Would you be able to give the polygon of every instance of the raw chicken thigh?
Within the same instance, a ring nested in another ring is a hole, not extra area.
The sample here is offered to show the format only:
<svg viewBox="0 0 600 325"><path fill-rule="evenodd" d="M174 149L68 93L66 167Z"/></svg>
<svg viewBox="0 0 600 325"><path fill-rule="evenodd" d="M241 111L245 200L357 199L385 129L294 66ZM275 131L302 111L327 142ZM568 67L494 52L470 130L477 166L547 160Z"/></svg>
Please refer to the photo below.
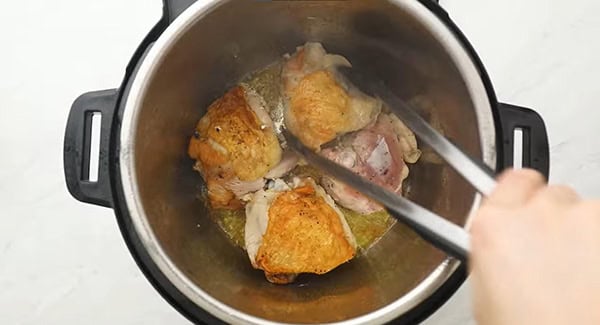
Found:
<svg viewBox="0 0 600 325"><path fill-rule="evenodd" d="M329 159L349 168L357 174L391 191L401 194L403 180L408 176L409 170L405 162L412 163L416 162L420 155L414 134L393 114L381 113L375 124L357 132L344 136L336 146L323 149L322 154ZM325 176L322 180L322 185L338 204L362 214L367 214L382 210L382 206L376 202L369 199L350 187L329 177Z"/></svg>
<svg viewBox="0 0 600 325"><path fill-rule="evenodd" d="M243 195L261 189L265 183L264 176L280 162L282 155L282 150L274 131L273 124L269 116L265 111L260 97L238 85L210 105L207 112L198 123L194 135L190 141L188 152L190 157L197 160L195 167L202 175L207 185L208 191L208 197L213 208L238 208L242 206L240 199Z"/></svg>
<svg viewBox="0 0 600 325"><path fill-rule="evenodd" d="M321 44L309 42L297 49L296 53L289 58L285 64L282 71L283 87L287 102L284 114L286 126L295 135L307 146L318 150L321 145L334 139L342 134L358 130L370 124L375 120L381 109L381 102L364 94L348 85L344 85L336 75L335 66L351 66L343 56L327 54Z"/></svg>
<svg viewBox="0 0 600 325"><path fill-rule="evenodd" d="M246 206L245 243L248 255L253 267L263 270L268 281L279 284L292 283L299 273L324 274L353 258L356 252L356 244L355 239L342 213L325 191L310 178L302 179L296 178L292 187L281 180L276 180L269 190L261 190L246 197L250 201Z"/></svg>

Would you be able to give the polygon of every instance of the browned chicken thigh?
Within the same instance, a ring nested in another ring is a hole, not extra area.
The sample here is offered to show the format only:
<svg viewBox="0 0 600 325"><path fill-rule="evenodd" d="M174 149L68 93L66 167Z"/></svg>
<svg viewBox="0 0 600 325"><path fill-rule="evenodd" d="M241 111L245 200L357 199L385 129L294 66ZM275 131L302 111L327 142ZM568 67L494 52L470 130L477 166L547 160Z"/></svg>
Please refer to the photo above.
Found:
<svg viewBox="0 0 600 325"><path fill-rule="evenodd" d="M371 97L365 95L356 89L342 83L335 71L336 66L351 66L343 56L327 54L320 43L307 43L303 46L298 48L295 54L289 58L283 68L282 75L284 92L288 101L284 113L286 127L306 145L314 149L319 149L321 145L334 139L338 136L345 133L358 130L370 124L375 120L381 109L381 102Z"/></svg>
<svg viewBox="0 0 600 325"><path fill-rule="evenodd" d="M311 179L296 179L291 187L279 179L271 189L259 191L252 195L246 209L245 243L248 254L253 266L264 271L267 279L271 282L281 284L292 282L299 273L324 274L353 258L356 252L356 242L343 215L323 189Z"/></svg>
<svg viewBox="0 0 600 325"><path fill-rule="evenodd" d="M273 124L269 116L265 111L258 96L238 85L211 104L207 112L198 123L194 135L191 139L188 150L190 157L197 160L196 168L202 175L207 185L210 203L213 208L238 208L242 206L240 199L244 194L262 189L266 180L262 178L281 161L282 150L274 131Z"/></svg>

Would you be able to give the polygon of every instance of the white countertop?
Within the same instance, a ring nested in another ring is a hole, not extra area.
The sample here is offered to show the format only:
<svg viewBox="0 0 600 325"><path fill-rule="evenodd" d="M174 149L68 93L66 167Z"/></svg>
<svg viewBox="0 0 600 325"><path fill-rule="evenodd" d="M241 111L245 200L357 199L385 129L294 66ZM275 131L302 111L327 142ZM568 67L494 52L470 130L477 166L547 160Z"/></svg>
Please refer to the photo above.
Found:
<svg viewBox="0 0 600 325"><path fill-rule="evenodd" d="M138 270L122 239L111 210L79 203L68 195L63 179L62 152L64 128L71 103L80 93L119 86L126 64L138 44L161 14L160 0L106 0L100 1L56 0L7 1L0 13L0 324L185 324L189 323L164 301ZM553 1L549 0L446 0L443 5L473 44L487 68L500 100L533 108L543 115L549 132L551 151L551 181L570 184L586 197L600 197L600 115L599 111L600 77L600 2L596 0ZM472 324L468 288L464 288L429 320L427 324Z"/></svg>

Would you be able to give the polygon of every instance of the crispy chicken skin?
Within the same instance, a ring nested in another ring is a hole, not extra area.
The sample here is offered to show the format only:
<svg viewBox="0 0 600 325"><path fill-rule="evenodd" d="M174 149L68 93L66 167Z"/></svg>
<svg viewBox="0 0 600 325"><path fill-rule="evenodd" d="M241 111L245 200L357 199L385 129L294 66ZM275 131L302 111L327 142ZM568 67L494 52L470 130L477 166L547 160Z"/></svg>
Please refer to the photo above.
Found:
<svg viewBox="0 0 600 325"><path fill-rule="evenodd" d="M263 191L257 192L253 199L254 206L247 206L246 246L253 266L264 271L267 279L272 283L283 284L292 282L297 274L304 273L324 274L353 258L356 252L356 244L353 236L341 212L320 186L316 185L312 180L308 179L293 189L267 193ZM251 224L262 225L253 228Z"/></svg>
<svg viewBox="0 0 600 325"><path fill-rule="evenodd" d="M351 66L343 56L327 54L320 43L307 43L288 59L283 69L282 74L284 89L287 99L286 109L284 113L286 125L290 131L294 134L306 145L314 149L319 149L321 145L334 139L339 135L349 132L358 130L372 123L382 109L380 101L365 95L355 89L343 84L336 76L335 66Z"/></svg>
<svg viewBox="0 0 600 325"><path fill-rule="evenodd" d="M197 160L196 169L201 173L207 184L210 203L213 208L237 208L241 206L240 197L247 193L260 189L264 184L263 176L281 160L282 150L275 134L272 123L254 95L248 93L242 86L237 86L218 99L210 105L207 112L198 123L194 135L189 142L188 153L190 157Z"/></svg>

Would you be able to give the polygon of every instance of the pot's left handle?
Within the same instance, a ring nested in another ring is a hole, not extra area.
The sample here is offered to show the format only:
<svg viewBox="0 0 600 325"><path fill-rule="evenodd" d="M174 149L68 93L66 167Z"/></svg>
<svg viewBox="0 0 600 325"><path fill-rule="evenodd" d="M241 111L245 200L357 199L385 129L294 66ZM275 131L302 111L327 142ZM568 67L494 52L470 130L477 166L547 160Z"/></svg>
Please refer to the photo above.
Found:
<svg viewBox="0 0 600 325"><path fill-rule="evenodd" d="M76 99L71 108L66 128L64 143L64 168L66 183L69 191L73 197L80 201L107 207L112 207L113 204L109 173L109 149L110 135L113 117L116 107L118 93L116 89L89 92ZM94 113L101 113L100 124L98 174L96 181L90 181L89 177L92 125L92 117Z"/></svg>

